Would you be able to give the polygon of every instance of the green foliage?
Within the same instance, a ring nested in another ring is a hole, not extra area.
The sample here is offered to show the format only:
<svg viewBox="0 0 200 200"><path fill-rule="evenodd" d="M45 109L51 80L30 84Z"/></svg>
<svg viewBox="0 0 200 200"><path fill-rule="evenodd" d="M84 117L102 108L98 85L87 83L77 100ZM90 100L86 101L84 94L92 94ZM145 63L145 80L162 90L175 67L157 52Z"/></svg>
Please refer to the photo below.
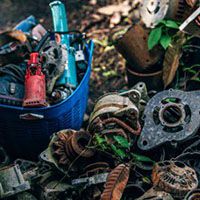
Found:
<svg viewBox="0 0 200 200"><path fill-rule="evenodd" d="M167 49L170 44L172 40L172 38L177 31L178 31L178 27L179 27L177 22L170 20L162 20L150 33L148 40L148 49L151 50L157 45L159 44L165 49Z"/></svg>

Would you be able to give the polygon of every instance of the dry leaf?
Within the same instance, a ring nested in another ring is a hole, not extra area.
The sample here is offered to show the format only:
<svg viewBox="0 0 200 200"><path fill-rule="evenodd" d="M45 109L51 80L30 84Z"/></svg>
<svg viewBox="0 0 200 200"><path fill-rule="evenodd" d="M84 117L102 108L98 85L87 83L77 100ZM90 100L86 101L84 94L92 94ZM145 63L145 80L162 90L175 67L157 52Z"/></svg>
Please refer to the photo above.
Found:
<svg viewBox="0 0 200 200"><path fill-rule="evenodd" d="M182 32L178 32L174 38L173 42L171 44L168 48L168 49L165 55L163 66L163 77L164 87L166 88L173 80L176 74L177 70L179 66L179 61L182 55L182 47L184 43L185 45L186 39L185 34Z"/></svg>
<svg viewBox="0 0 200 200"><path fill-rule="evenodd" d="M110 21L110 28L112 28L116 25L120 23L121 19L121 16L119 12L115 13L114 14L111 18Z"/></svg>
<svg viewBox="0 0 200 200"><path fill-rule="evenodd" d="M98 10L99 13L101 14L110 16L114 14L115 13L122 13L123 16L128 16L130 9L131 11L131 6L129 6L128 1L126 1L117 5L111 5L103 7L99 9Z"/></svg>
<svg viewBox="0 0 200 200"><path fill-rule="evenodd" d="M110 173L107 179L107 181L105 185L105 188L101 196L101 200L120 200L122 196L124 190L127 184L129 178L130 168L130 167L124 164L120 164Z"/></svg>

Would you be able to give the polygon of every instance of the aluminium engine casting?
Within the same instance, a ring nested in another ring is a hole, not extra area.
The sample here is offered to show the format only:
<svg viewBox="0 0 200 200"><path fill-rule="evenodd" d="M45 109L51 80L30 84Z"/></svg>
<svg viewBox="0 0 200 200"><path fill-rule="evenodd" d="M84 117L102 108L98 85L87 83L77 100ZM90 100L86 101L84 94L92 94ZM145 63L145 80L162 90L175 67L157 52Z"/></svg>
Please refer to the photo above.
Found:
<svg viewBox="0 0 200 200"><path fill-rule="evenodd" d="M199 118L200 112L199 114L200 108L199 102L200 100L200 91L189 92L185 92L177 90L170 89L159 93L149 100L145 109L144 114L145 121L144 126L138 141L138 147L143 150L149 150L162 144L168 142L179 142L188 139L195 134L200 126Z"/></svg>
<svg viewBox="0 0 200 200"><path fill-rule="evenodd" d="M141 130L141 126L139 122L139 116L141 111L142 113L144 108L143 104L145 104L148 99L147 91L146 87L144 83L139 83L131 89L125 92L119 93L110 93L105 95L99 99L94 108L94 110L90 117L88 129L91 134L93 134L96 132L104 132L110 130L117 130L117 132L121 132L121 135L126 132L127 138L129 138L129 134L134 135L139 135Z"/></svg>
<svg viewBox="0 0 200 200"><path fill-rule="evenodd" d="M147 191L140 197L135 200L148 200L146 199L151 200L174 200L172 196L170 194L163 191L156 190L154 187L152 188Z"/></svg>
<svg viewBox="0 0 200 200"><path fill-rule="evenodd" d="M196 200L200 199L200 189L196 189L194 190L193 190L189 192L188 193L185 197L184 200Z"/></svg>
<svg viewBox="0 0 200 200"><path fill-rule="evenodd" d="M197 188L198 186L198 180L196 172L191 168L185 165L184 163L176 161L177 162L169 161L165 161L157 163L156 163L153 169L152 174L152 180L154 187L158 188L158 190L164 191L171 194L173 197L178 198L182 198L190 191Z"/></svg>
<svg viewBox="0 0 200 200"><path fill-rule="evenodd" d="M12 196L30 189L30 183L27 181L25 181L20 169L18 165L13 165L11 166L7 166L5 167L0 169L0 198L6 198Z"/></svg>
<svg viewBox="0 0 200 200"><path fill-rule="evenodd" d="M67 170L71 163L78 158L80 158L79 163L81 158L86 158L84 159L88 160L92 157L93 157L95 152L92 150L87 148L87 146L90 142L91 138L91 136L88 132L71 130L70 129L68 130L63 130L54 134L50 142L48 147L45 151L40 154L41 159L49 163L51 163L55 165L61 172L66 173Z"/></svg>

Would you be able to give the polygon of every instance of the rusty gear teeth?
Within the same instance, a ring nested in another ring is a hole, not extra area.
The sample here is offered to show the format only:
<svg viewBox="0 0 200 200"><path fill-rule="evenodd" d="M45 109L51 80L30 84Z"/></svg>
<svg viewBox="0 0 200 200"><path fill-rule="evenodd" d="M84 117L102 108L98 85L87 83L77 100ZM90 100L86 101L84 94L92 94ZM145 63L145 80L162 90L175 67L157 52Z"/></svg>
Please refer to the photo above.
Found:
<svg viewBox="0 0 200 200"><path fill-rule="evenodd" d="M67 165L71 163L71 161L72 161L78 157L78 156L88 158L93 156L94 152L90 150L88 150L86 146L87 146L90 141L91 137L89 133L83 131L75 132L77 131L68 130L64 130L66 131L59 132L57 135L57 139L52 144L53 151L53 155L58 162L59 165Z"/></svg>
<svg viewBox="0 0 200 200"><path fill-rule="evenodd" d="M158 189L166 192L172 194L173 197L178 198L182 198L190 191L197 188L198 186L198 180L196 172L191 168L187 166L183 163L179 162L167 161L163 161L165 162L160 162L155 165L153 169L152 176L152 180L154 187L157 187Z"/></svg>

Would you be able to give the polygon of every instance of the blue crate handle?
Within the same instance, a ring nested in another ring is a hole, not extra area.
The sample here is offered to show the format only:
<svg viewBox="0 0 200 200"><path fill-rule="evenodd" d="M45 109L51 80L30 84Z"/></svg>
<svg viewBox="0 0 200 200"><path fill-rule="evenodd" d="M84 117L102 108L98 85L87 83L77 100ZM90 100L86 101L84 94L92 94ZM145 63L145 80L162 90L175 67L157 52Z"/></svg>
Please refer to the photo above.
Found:
<svg viewBox="0 0 200 200"><path fill-rule="evenodd" d="M36 120L44 119L44 115L37 114L33 113L27 113L19 115L19 118L23 120L27 120L31 121Z"/></svg>

